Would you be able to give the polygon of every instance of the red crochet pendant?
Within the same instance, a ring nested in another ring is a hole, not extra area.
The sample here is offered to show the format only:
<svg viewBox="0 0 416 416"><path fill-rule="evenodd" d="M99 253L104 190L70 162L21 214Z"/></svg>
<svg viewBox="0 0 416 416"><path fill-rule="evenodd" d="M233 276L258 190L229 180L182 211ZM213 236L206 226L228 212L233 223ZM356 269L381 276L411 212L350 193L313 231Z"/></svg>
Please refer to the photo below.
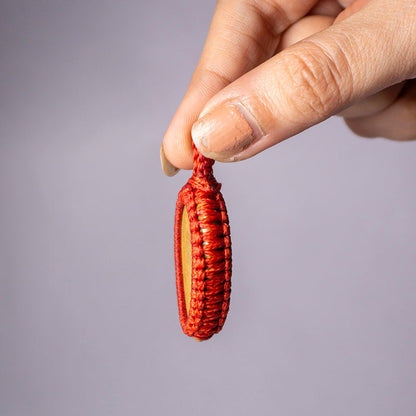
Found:
<svg viewBox="0 0 416 416"><path fill-rule="evenodd" d="M193 175L179 193L176 206L174 245L177 293L180 323L184 333L198 340L207 340L214 334L220 331L224 323L228 312L231 288L231 248L230 231L225 203L220 190L221 186L213 176L212 166L214 161L201 155L194 145L194 164Z"/></svg>

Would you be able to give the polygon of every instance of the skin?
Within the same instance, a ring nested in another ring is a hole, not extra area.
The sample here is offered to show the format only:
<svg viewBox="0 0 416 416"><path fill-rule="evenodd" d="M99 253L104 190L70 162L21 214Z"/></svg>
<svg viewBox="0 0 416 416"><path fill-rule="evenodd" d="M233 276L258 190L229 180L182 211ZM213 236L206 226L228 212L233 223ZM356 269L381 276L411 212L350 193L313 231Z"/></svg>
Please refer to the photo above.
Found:
<svg viewBox="0 0 416 416"><path fill-rule="evenodd" d="M192 169L192 139L200 152L208 157L225 162L244 160L336 114L342 116L350 129L357 134L366 137L382 137L400 141L416 139L416 80L416 32L416 1L410 0L219 0L217 4L205 46L187 92L166 132L161 149L161 156L164 172L170 177L180 169Z"/></svg>

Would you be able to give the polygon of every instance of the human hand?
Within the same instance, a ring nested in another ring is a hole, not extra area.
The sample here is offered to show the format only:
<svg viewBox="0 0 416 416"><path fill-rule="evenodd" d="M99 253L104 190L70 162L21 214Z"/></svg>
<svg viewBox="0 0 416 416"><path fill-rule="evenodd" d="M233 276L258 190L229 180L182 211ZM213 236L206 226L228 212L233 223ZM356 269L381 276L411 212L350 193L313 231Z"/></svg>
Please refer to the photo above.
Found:
<svg viewBox="0 0 416 416"><path fill-rule="evenodd" d="M191 80L189 88L164 137L161 153L165 173L171 176L181 169L192 169L192 139L201 153L208 157L225 162L244 160L336 114L343 116L348 126L357 134L368 137L383 137L395 140L416 140L416 79L416 35L416 1L409 0L219 0L217 5L203 53Z"/></svg>

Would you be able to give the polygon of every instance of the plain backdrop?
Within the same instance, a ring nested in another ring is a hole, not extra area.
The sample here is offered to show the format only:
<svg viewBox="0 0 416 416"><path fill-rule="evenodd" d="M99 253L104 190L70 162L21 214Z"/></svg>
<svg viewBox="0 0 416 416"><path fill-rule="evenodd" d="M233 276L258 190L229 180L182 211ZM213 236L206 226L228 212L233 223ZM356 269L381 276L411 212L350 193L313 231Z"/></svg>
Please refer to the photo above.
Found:
<svg viewBox="0 0 416 416"><path fill-rule="evenodd" d="M229 316L222 332L207 342L198 343L182 334L177 314L173 256L173 219L176 194L189 177L189 171L167 179L160 170L159 149L162 137L196 67L215 4L209 1L73 0L2 0L0 8L0 416L266 415L313 416L416 415L416 144L356 138L336 117L243 163L214 165L229 210L233 247L233 290Z"/></svg>

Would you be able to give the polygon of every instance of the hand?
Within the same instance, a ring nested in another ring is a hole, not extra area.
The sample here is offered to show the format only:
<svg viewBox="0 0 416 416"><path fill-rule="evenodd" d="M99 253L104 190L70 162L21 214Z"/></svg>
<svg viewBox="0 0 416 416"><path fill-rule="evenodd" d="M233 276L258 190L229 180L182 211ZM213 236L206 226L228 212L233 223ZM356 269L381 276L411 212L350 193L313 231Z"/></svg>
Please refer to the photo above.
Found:
<svg viewBox="0 0 416 416"><path fill-rule="evenodd" d="M410 80L416 76L416 2L412 0L220 0L217 5L203 53L191 80L188 90L165 135L161 151L165 172L170 175L176 173L177 168L192 169L192 138L197 147L205 156L224 162L236 161L246 159L336 114L342 115L350 128L357 134L368 137L383 137L395 140L416 140L416 80Z"/></svg>

